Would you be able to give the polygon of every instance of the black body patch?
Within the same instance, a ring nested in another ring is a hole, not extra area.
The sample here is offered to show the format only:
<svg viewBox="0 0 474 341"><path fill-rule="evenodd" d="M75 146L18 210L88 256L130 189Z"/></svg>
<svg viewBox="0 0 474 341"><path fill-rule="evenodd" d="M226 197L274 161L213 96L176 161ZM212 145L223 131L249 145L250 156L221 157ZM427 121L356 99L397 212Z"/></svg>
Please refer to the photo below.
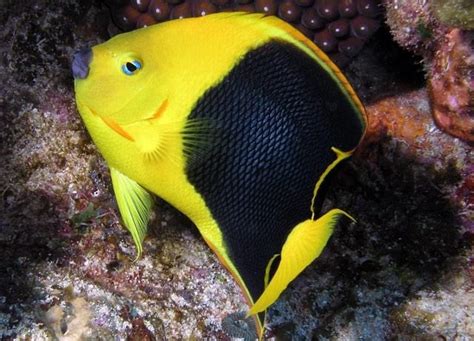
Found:
<svg viewBox="0 0 474 341"><path fill-rule="evenodd" d="M356 147L364 129L358 115L335 81L312 59L296 47L286 42L272 41L248 53L229 73L222 82L207 91L199 100L188 118L194 121L202 120L211 127L210 141L203 151L195 151L199 156L190 155L186 170L189 181L202 196L222 231L230 257L243 279L255 302L264 289L264 276L267 263L274 254L280 253L287 236L295 225L311 217L310 206L314 187L321 174L336 157L330 147L335 147L343 151L350 151Z"/></svg>

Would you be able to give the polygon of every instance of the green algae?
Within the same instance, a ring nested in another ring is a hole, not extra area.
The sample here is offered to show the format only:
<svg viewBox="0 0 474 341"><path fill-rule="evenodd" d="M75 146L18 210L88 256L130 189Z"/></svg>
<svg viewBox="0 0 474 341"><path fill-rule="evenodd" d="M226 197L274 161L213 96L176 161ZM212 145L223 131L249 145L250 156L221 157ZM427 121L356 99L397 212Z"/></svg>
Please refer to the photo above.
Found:
<svg viewBox="0 0 474 341"><path fill-rule="evenodd" d="M474 29L474 2L471 0L433 0L432 6L434 11L435 16L443 23L447 25L456 27L468 30Z"/></svg>
<svg viewBox="0 0 474 341"><path fill-rule="evenodd" d="M93 203L89 203L87 207L82 211L75 214L71 217L71 220L75 227L79 228L80 227L86 225L94 218L98 216L99 212L99 210L94 207Z"/></svg>

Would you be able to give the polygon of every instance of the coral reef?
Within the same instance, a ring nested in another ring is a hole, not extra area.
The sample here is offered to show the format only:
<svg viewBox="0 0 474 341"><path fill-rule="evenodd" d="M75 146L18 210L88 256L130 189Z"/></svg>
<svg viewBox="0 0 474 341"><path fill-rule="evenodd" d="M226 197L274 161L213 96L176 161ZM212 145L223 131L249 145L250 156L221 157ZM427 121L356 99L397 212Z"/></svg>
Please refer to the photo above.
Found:
<svg viewBox="0 0 474 341"><path fill-rule="evenodd" d="M144 257L133 264L133 240L119 222L106 167L86 133L75 109L69 59L75 50L107 39L109 35L108 10L98 1L62 0L60 6L46 0L39 0L26 3L7 0L0 9L1 28L0 99L0 153L2 161L0 165L0 338L5 340L24 339L129 339L133 340L198 339L229 340L229 334L247 336L246 329L239 333L239 313L248 309L239 289L187 220L163 202L158 201L151 227L153 232L144 242ZM339 226L322 257L308 268L289 288L269 312L268 337L307 339L472 339L474 292L474 158L471 146L440 131L431 118L430 95L433 91L416 72L417 61L390 42L386 31L380 30L347 68L346 72L366 103L370 119L370 127L364 144L352 160L344 165L326 188L326 200L320 204L322 208L341 207L356 217L359 223ZM403 24L392 22L396 12L389 13L390 28L402 45L428 59L430 50L453 34L464 41L466 32L442 26L421 6L417 16L403 17ZM447 49L449 59L472 55L463 44ZM453 82L457 89L454 95L462 104L471 82ZM400 10L408 3L413 6L427 2L397 2ZM418 26L416 21L425 19L428 24ZM398 25L416 30L408 33Z"/></svg>
<svg viewBox="0 0 474 341"><path fill-rule="evenodd" d="M438 126L447 132L466 141L474 142L474 33L472 32L474 7L471 1L457 0L441 0L431 1L417 0L415 1L384 1L387 11L387 22L396 41L402 46L422 56L426 68L431 98L432 113Z"/></svg>
<svg viewBox="0 0 474 341"><path fill-rule="evenodd" d="M218 0L116 0L106 0L116 24L122 29L126 31L173 19L202 16L218 12L235 11L258 12L270 15L275 15L290 23L312 40L339 65L346 65L351 59L357 55L369 39L380 27L382 16L382 9L380 1L375 0Z"/></svg>
<svg viewBox="0 0 474 341"><path fill-rule="evenodd" d="M434 118L438 125L451 134L467 141L474 142L474 31L462 31L459 29L455 28L448 31L445 35L440 47L433 59L429 74L429 84L432 106L432 111Z"/></svg>

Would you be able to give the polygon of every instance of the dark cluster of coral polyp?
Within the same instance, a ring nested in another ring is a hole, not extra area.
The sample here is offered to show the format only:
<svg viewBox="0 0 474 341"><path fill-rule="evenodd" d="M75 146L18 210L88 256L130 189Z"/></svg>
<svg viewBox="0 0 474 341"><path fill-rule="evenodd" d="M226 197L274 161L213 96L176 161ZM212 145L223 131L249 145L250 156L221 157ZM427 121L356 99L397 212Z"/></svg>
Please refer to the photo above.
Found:
<svg viewBox="0 0 474 341"><path fill-rule="evenodd" d="M114 21L120 28L126 31L173 19L202 16L218 12L229 11L261 12L270 15L275 15L290 23L312 40L335 61L341 65L345 64L360 51L367 39L379 28L381 19L381 5L379 0L105 0L111 9Z"/></svg>

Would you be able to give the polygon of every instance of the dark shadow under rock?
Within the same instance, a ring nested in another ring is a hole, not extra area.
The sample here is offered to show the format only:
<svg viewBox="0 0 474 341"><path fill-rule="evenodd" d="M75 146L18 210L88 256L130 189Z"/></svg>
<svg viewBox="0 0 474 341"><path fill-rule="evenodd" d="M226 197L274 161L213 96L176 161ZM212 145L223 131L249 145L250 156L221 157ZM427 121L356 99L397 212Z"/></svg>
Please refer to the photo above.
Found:
<svg viewBox="0 0 474 341"><path fill-rule="evenodd" d="M61 216L57 214L58 202L53 202L47 196L36 193L28 193L22 192L23 198L15 198L16 202L12 205L7 205L4 200L0 214L1 218L0 227L0 247L1 251L0 264L0 296L5 300L0 303L0 311L11 318L2 326L14 331L18 323L23 322L23 312L22 307L28 306L35 299L35 290L37 283L34 270L38 264L46 261L55 262L61 258L67 245L68 240L58 232L62 225ZM13 338L16 336L14 332L9 335Z"/></svg>
<svg viewBox="0 0 474 341"><path fill-rule="evenodd" d="M332 179L327 195L326 208L335 207L343 208L357 219L357 224L339 224L322 257L300 276L270 312L270 323L275 334L281 335L281 330L287 330L292 320L302 320L298 326L293 326L291 333L285 332L301 339L387 339L393 336L392 329L391 312L424 289L437 287L445 274L456 267L466 250L466 245L462 238L462 230L456 214L458 209L447 198L443 189L454 185L460 180L460 176L453 165L437 171L432 165L420 164L415 158L407 154L402 143L388 139L376 145L369 146L349 163L345 164L338 175Z"/></svg>
<svg viewBox="0 0 474 341"><path fill-rule="evenodd" d="M422 59L405 50L393 41L388 27L384 24L370 40L361 52L350 64L342 69L366 106L376 101L389 96L399 95L405 91L409 91L421 88L425 85L425 71L423 68Z"/></svg>

